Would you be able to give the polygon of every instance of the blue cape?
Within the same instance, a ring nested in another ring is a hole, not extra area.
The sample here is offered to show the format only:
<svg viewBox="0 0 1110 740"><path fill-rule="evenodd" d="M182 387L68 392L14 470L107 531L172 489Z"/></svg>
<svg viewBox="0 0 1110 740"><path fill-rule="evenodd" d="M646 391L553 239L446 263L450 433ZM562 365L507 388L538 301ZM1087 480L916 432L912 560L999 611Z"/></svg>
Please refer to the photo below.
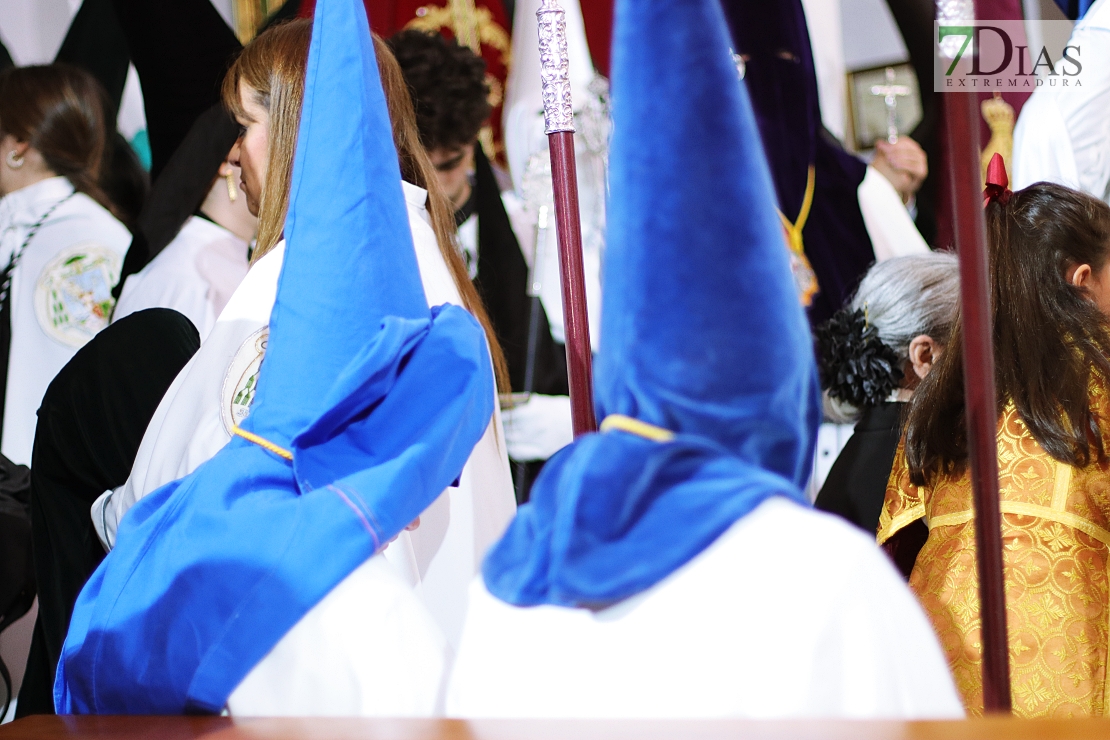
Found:
<svg viewBox="0 0 1110 740"><path fill-rule="evenodd" d="M602 327L594 389L600 418L620 414L676 433L671 441L657 442L620 430L584 436L549 460L525 504L484 563L484 580L492 594L513 605L605 606L649 588L700 553L736 521L771 496L780 495L802 503L820 414L819 391L808 325L794 289L783 236L775 210L775 193L748 97L731 56L727 26L718 0L617 0L612 87L614 132L610 154L611 189L604 273Z"/></svg>
<svg viewBox="0 0 1110 740"><path fill-rule="evenodd" d="M121 522L117 544L87 584L77 602L56 679L56 708L61 713L154 714L221 711L233 689L307 611L422 512L457 476L488 425L493 406L492 373L484 335L477 322L460 307L427 308L414 253L388 114L361 0L320 0L314 20L286 233L287 245L258 392L243 429L293 453L291 462L239 436L188 477L157 490L137 504Z"/></svg>

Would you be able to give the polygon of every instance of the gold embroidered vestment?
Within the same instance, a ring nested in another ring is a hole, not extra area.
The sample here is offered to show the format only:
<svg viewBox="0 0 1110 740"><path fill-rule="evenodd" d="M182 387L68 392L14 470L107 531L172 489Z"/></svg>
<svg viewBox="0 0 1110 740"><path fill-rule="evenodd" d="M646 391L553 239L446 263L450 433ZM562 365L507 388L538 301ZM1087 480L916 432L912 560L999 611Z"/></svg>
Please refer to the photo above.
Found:
<svg viewBox="0 0 1110 740"><path fill-rule="evenodd" d="M998 438L1004 565L1014 713L1023 717L1103 716L1107 703L1106 666L1110 596L1107 571L1110 555L1110 468L1096 463L1081 470L1054 460L1039 446L1010 402L1000 417ZM969 713L982 714L980 623L972 492L969 474L937 480L925 488L911 484L903 447L898 447L879 523L880 544L917 519L924 518L929 528L928 538L915 563L909 583L931 619ZM1110 419L1105 393L1092 393L1092 408L1100 419ZM1110 427L1103 425L1103 437L1110 442Z"/></svg>

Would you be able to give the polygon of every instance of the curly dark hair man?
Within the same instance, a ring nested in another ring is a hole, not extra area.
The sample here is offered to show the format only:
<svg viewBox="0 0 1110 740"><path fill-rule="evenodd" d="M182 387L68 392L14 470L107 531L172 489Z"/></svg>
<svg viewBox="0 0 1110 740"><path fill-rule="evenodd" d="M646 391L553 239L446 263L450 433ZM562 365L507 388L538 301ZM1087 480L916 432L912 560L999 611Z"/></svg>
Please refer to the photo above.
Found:
<svg viewBox="0 0 1110 740"><path fill-rule="evenodd" d="M490 115L491 107L488 101L489 89L485 81L485 62L470 50L436 33L408 30L393 35L387 42L397 59L412 93L421 140L440 176L440 180L457 210L467 203L471 193L470 175L474 168L474 149L480 129Z"/></svg>

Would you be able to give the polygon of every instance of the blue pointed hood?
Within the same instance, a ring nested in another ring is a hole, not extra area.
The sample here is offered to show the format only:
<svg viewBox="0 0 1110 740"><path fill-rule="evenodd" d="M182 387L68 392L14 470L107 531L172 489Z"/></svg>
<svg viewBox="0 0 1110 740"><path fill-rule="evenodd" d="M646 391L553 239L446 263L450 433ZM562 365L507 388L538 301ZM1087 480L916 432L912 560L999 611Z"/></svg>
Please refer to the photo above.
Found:
<svg viewBox="0 0 1110 740"><path fill-rule="evenodd" d="M283 399L304 395L304 389L315 389L319 403L345 365L366 345L366 327L378 327L386 316L420 319L429 316L415 256L401 184L401 174L365 11L360 2L342 0L320 3L314 19L286 227L287 256L271 321L265 376L244 427L285 447L321 409L310 404L287 404ZM321 323L321 317L346 316L356 320Z"/></svg>
<svg viewBox="0 0 1110 740"><path fill-rule="evenodd" d="M614 133L610 155L611 183L600 351L595 374L595 392L604 432L581 438L551 459L533 488L531 503L523 508L484 564L485 581L492 593L511 604L610 604L650 587L703 550L739 518L773 494L802 501L819 417L819 392L808 326L794 289L771 181L749 100L730 53L727 27L718 0L617 0L612 87Z"/></svg>
<svg viewBox="0 0 1110 740"><path fill-rule="evenodd" d="M286 233L286 250L255 402L242 428L262 444L237 437L188 477L157 490L138 503L121 522L116 546L90 579L76 604L55 683L55 704L60 713L158 714L220 711L235 687L297 621L335 586L420 514L457 476L488 425L493 406L493 375L482 327L459 306L427 309L402 196L397 157L365 12L361 0L319 0L313 26Z"/></svg>

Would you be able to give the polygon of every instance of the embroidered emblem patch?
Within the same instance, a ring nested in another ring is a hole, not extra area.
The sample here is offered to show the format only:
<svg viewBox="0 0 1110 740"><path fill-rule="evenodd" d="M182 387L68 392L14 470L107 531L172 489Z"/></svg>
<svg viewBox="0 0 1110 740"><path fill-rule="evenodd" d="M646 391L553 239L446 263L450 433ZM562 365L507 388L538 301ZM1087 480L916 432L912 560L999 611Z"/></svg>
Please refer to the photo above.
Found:
<svg viewBox="0 0 1110 740"><path fill-rule="evenodd" d="M259 371L266 351L269 329L266 325L248 336L237 351L228 368L222 388L220 407L222 421L228 434L232 434L232 429L240 424L247 418L256 393Z"/></svg>
<svg viewBox="0 0 1110 740"><path fill-rule="evenodd" d="M90 242L72 246L62 252L45 266L38 279L34 293L34 306L37 319L44 332L53 339L69 346L80 347L108 325L114 303L111 291L121 273L122 259L118 253L102 245Z"/></svg>

